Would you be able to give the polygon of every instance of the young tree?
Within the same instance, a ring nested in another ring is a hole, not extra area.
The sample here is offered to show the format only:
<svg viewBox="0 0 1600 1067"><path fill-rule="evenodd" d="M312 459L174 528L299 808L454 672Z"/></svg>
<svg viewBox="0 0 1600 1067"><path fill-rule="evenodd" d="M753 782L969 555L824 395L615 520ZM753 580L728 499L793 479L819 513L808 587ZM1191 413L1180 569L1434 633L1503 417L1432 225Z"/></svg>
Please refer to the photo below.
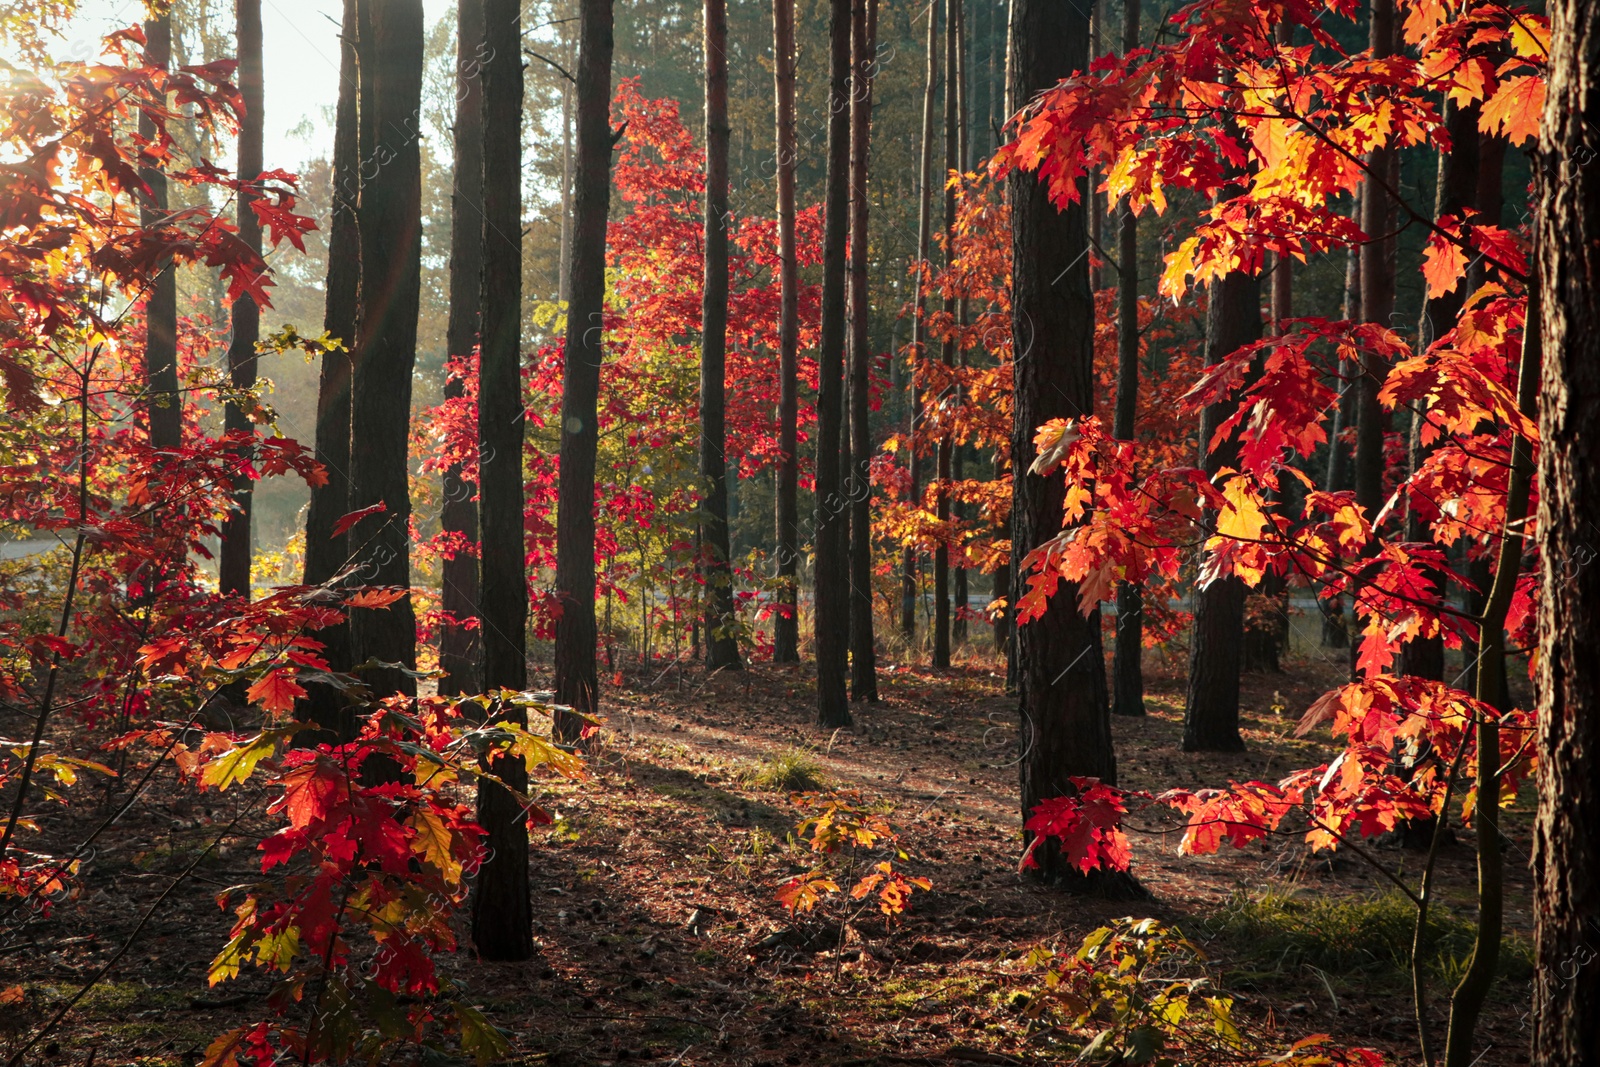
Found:
<svg viewBox="0 0 1600 1067"><path fill-rule="evenodd" d="M871 495L870 462L873 454L869 400L871 355L868 286L868 186L877 21L877 0L853 0L852 23L851 149L850 304L849 397L851 470L845 486L851 509L850 592L851 698L875 703L878 698L873 625Z"/></svg>
<svg viewBox="0 0 1600 1067"><path fill-rule="evenodd" d="M559 714L556 720L558 739L570 743L580 738L586 716L595 713L598 685L595 651L594 483L598 432L597 414L603 330L606 234L613 138L609 123L613 22L613 0L580 0L579 58L577 73L577 163L566 343L563 376L557 530L556 592L560 610L555 627L555 693L557 701L574 709L578 715Z"/></svg>
<svg viewBox="0 0 1600 1067"><path fill-rule="evenodd" d="M1093 410L1093 302L1089 284L1084 198L1058 211L1037 175L1016 170L1008 178L1012 212L1014 389L1012 563L1014 604L1027 588L1027 553L1060 533L1065 495L1063 479L1028 473L1037 456L1034 431L1053 418L1080 419ZM1017 626L1015 666L1020 718L1020 799L1024 820L1044 799L1075 794L1074 776L1116 781L1098 611L1086 616L1079 611L1077 584L1063 582L1038 619ZM1051 0L1014 0L1010 28L1010 99L1023 102L1088 64L1088 19L1080 7ZM1053 841L1038 847L1036 875L1050 882L1073 877Z"/></svg>
<svg viewBox="0 0 1600 1067"><path fill-rule="evenodd" d="M262 29L260 0L236 0L236 26L238 53L238 81L244 109L239 128L237 177L254 181L263 169L263 112ZM220 588L224 593L246 597L250 595L253 483L245 477L236 482L233 507L223 523L219 559ZM260 338L260 310L254 298L248 294L232 303L228 362L232 387L242 390L254 387L257 375L257 355L255 347ZM253 196L241 190L237 198L238 239L258 254L261 248L261 224L252 207ZM224 426L230 432L253 432L253 422L237 403L225 405Z"/></svg>
<svg viewBox="0 0 1600 1067"><path fill-rule="evenodd" d="M336 108L324 321L324 332L340 346L324 353L320 367L314 452L326 472L326 482L311 489L306 522L303 582L314 586L333 580L348 560L348 536L334 533L339 520L349 509L351 355L355 344L362 256L358 221L359 143L360 13L357 0L344 0L340 39L340 80ZM349 739L354 721L341 710L348 703L334 686L313 683L307 690L311 718L336 737ZM329 663L336 671L350 668L348 623L341 621L316 633Z"/></svg>
<svg viewBox="0 0 1600 1067"><path fill-rule="evenodd" d="M483 639L483 686L488 693L527 688L525 639L528 605L524 538L523 439L525 423L520 358L522 249L522 138L523 84L520 0L483 0L484 51L482 70L481 352L478 403L480 505L482 518L480 607ZM506 785L485 781L478 786L477 813L490 854L481 867L473 908L473 941L483 959L523 960L532 953L532 924L528 882L527 816L514 791L526 791L527 771L521 756L503 755L488 766ZM494 718L526 724L524 707L508 702L495 708Z"/></svg>
<svg viewBox="0 0 1600 1067"><path fill-rule="evenodd" d="M421 0L372 0L362 38L362 122L370 129L375 151L387 164L367 167L358 213L363 271L351 390L350 511L375 510L350 530L364 584L410 588L408 447L412 375L415 362L420 282L421 221L420 144L415 127L420 106L424 31ZM377 697L415 693L415 680L405 669L415 667L415 618L409 596L382 610L358 609L350 614L351 659L358 666L372 660L386 665L366 668L361 676Z"/></svg>
<svg viewBox="0 0 1600 1067"><path fill-rule="evenodd" d="M1600 626L1600 568L1591 564L1600 516L1600 452L1593 432L1600 419L1600 278L1600 170L1593 162L1600 151L1600 99L1595 76L1600 67L1600 11L1592 0L1557 0L1549 5L1551 20L1550 66L1541 142L1535 158L1541 181L1538 233L1539 266L1546 284L1542 323L1544 356L1540 409L1539 512L1537 518L1543 597L1539 610L1538 807L1534 835L1534 896L1535 950L1532 1055L1534 1067L1593 1067L1600 1062L1600 969L1591 962L1600 913L1600 780L1595 767L1600 748L1600 662L1593 653ZM1529 314L1529 331L1542 325Z"/></svg>
<svg viewBox="0 0 1600 1067"><path fill-rule="evenodd" d="M1113 432L1118 439L1131 440L1135 437L1139 379L1138 221L1130 203L1124 203L1120 214L1118 234L1118 371ZM1116 714L1139 716L1145 714L1142 671L1143 614L1143 588L1138 582L1121 582L1117 587L1116 620L1111 709ZM1140 0L1124 0L1123 52L1128 55L1138 48L1141 16Z"/></svg>
<svg viewBox="0 0 1600 1067"><path fill-rule="evenodd" d="M728 263L728 154L729 146L726 0L705 0L704 25L706 177L705 181L704 242L705 247L700 374L700 475L705 488L700 521L705 583L706 668L711 669L738 669L741 665L735 629L733 577L729 561L727 462L725 451L725 378L729 284Z"/></svg>
<svg viewBox="0 0 1600 1067"><path fill-rule="evenodd" d="M482 105L486 63L492 61L489 49L498 46L485 39L484 0L457 0L456 112L453 133L454 168L452 189L449 311L446 339L447 353L456 357L469 357L478 343L484 242ZM449 467L442 478L441 530L453 537L454 547L442 562L441 606L454 620L441 627L439 639L440 668L446 673L439 683L440 695L458 695L478 691L478 634L464 624L477 615L479 561L473 547L478 540L477 487L465 479L460 464ZM466 379L452 375L442 390L446 401L463 396Z"/></svg>
<svg viewBox="0 0 1600 1067"><path fill-rule="evenodd" d="M830 90L825 193L825 224L817 410L814 637L817 660L818 723L826 729L850 724L846 679L849 620L848 504L842 493L843 367L846 336L846 259L849 209L851 0L831 0L829 67Z"/></svg>
<svg viewBox="0 0 1600 1067"><path fill-rule="evenodd" d="M175 268L170 265L155 278L145 308L146 324L145 370L147 386L147 422L150 444L157 449L172 450L182 446L182 403L177 370L177 293ZM171 64L171 14L169 10L143 24L146 38L145 64L165 71ZM148 199L141 206L141 224L147 228L157 224L168 209L168 186L165 171L155 166L141 168L140 176L151 190ZM148 139L157 136L155 119L142 110L139 117L140 135Z"/></svg>
<svg viewBox="0 0 1600 1067"><path fill-rule="evenodd" d="M776 174L780 270L779 374L780 378L779 430L779 457L777 469L776 534L777 576L781 584L778 610L774 617L774 663L799 662L798 574L798 293L799 281L795 242L795 172L796 156L795 113L795 47L794 0L773 0Z"/></svg>
<svg viewBox="0 0 1600 1067"><path fill-rule="evenodd" d="M911 499L920 506L924 479L923 462L917 443L923 412L923 404L918 371L927 355L927 288L925 276L930 267L933 170L933 151L940 71L938 40L938 17L940 3L927 4L926 64L917 184L919 198L915 292L910 349L910 422L908 438L911 442L909 465ZM915 635L915 613L919 582L920 561L916 550L908 545L903 551L902 566L901 631L909 639Z"/></svg>
<svg viewBox="0 0 1600 1067"><path fill-rule="evenodd" d="M1196 590L1183 745L1184 751L1243 751L1244 743L1238 729L1239 681L1247 589L1241 577L1230 575L1212 580ZM1261 337L1260 278L1245 271L1232 271L1211 284L1207 313L1207 365L1215 365ZM1210 448L1216 429L1231 412L1226 402L1206 406L1200 426L1201 467L1211 476L1224 467L1237 465L1236 434Z"/></svg>

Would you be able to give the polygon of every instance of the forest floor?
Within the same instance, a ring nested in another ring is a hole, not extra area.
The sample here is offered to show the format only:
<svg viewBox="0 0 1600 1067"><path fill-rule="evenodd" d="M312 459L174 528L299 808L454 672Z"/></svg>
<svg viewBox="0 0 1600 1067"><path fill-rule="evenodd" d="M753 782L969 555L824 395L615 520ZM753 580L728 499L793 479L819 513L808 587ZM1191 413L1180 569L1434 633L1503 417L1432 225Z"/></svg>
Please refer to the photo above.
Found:
<svg viewBox="0 0 1600 1067"><path fill-rule="evenodd" d="M554 824L539 831L532 856L537 954L524 964L481 964L463 950L441 964L512 1042L511 1063L566 1065L1020 1064L1068 1061L1028 1008L1042 977L1028 950L1043 944L1073 950L1087 932L1126 914L1173 924L1206 951L1208 972L1235 1000L1235 1018L1281 1047L1312 1032L1386 1051L1394 1064L1418 1062L1407 971L1411 906L1381 873L1353 853L1311 858L1296 834L1203 858L1178 855L1178 822L1147 813L1134 817L1134 870L1154 900L1128 904L1068 895L1019 876L1015 707L992 663L978 654L949 671L886 665L877 705L854 705L855 727L826 735L812 726L812 684L803 669L762 664L738 673L647 672L607 688L604 732L586 782L546 782ZM124 957L24 1062L43 1064L194 1064L215 1034L267 1014L262 974L208 990L204 975L233 918L212 899L221 888L258 877L255 845L271 824L253 812L155 912ZM21 983L24 999L0 1006L0 1054L49 1016L125 944L146 909L250 799L245 789L195 796L166 771L86 864L80 899L60 903L48 918L8 915L0 926L0 991ZM1181 675L1158 655L1149 666L1148 717L1114 722L1121 785L1155 791L1263 778L1326 762L1327 733L1294 739L1293 725L1312 699L1341 680L1338 656L1313 655L1244 681L1246 753L1224 756L1181 753ZM789 837L801 815L788 789L809 774L881 806L900 835L907 871L933 880L898 923L825 905L810 917L791 918L773 891L811 858ZM1482 1067L1525 1062L1530 900L1528 811L1508 812L1507 928L1501 975L1479 1033ZM1433 1032L1442 1034L1449 993L1469 951L1475 862L1468 838L1440 853L1441 939L1431 950ZM91 807L50 817L41 846L70 849L102 816ZM1413 885L1423 861L1419 853L1373 846L1370 855ZM423 1063L464 1062L430 1053Z"/></svg>

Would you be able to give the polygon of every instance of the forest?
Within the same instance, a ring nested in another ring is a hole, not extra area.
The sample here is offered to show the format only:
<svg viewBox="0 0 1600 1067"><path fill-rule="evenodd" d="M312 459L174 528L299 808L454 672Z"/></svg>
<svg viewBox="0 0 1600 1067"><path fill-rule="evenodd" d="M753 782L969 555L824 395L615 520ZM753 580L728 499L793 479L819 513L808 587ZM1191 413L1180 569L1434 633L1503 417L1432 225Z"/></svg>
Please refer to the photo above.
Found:
<svg viewBox="0 0 1600 1067"><path fill-rule="evenodd" d="M8 1067L921 1065L1225 1067L1600 1067L1600 567L1600 327L1600 2L1576 0L298 0L4 0L0 22L0 1059Z"/></svg>

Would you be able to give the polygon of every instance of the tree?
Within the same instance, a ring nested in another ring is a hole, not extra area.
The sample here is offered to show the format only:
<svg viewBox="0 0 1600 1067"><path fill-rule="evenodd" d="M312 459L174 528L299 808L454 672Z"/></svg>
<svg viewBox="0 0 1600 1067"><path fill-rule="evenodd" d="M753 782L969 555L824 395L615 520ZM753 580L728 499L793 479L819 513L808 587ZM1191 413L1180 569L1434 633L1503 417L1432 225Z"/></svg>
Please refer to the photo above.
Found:
<svg viewBox="0 0 1600 1067"><path fill-rule="evenodd" d="M484 0L482 13L486 47L482 69L482 257L478 477L482 523L480 606L482 625L484 690L491 694L526 689L527 580L525 575L523 438L526 421L521 377L522 141L523 84L520 0ZM532 922L529 896L527 816L517 794L527 790L527 768L520 755L505 754L489 762L488 768L503 784L485 780L478 785L477 812L490 853L481 869L473 907L473 940L481 956L496 960L525 960L532 952ZM526 708L510 700L494 707L493 719L526 726Z"/></svg>
<svg viewBox="0 0 1600 1067"><path fill-rule="evenodd" d="M159 449L178 449L182 443L182 396L179 390L177 363L177 291L175 267L169 266L156 275L145 309L146 325L145 365L148 394L147 422L151 447ZM171 10L145 22L146 49L144 59L147 66L167 70L171 62ZM141 225L152 227L168 209L167 176L161 168L152 166L140 169L140 176L150 190L147 201L141 205ZM156 121L150 114L140 111L140 135L148 139L156 138Z"/></svg>
<svg viewBox="0 0 1600 1067"><path fill-rule="evenodd" d="M776 534L777 576L781 584L778 609L774 617L774 663L799 662L798 571L799 548L798 527L798 270L795 247L795 176L796 154L795 115L795 47L794 0L773 0L776 174L781 296L779 335L780 383L779 426L780 452L777 469Z"/></svg>
<svg viewBox="0 0 1600 1067"><path fill-rule="evenodd" d="M918 446L919 428L923 415L919 370L927 355L927 278L930 268L932 206L934 126L940 75L938 39L938 15L941 5L934 2L927 5L926 64L917 184L918 200L917 255L914 274L915 293L910 349L910 421L908 437L911 442L909 462L910 498L920 506L924 477L922 456ZM902 565L901 631L908 639L914 636L920 565L918 552L909 545L903 550Z"/></svg>
<svg viewBox="0 0 1600 1067"><path fill-rule="evenodd" d="M700 473L705 489L700 522L705 582L707 669L738 669L741 664L735 628L733 577L729 561L727 462L725 451L725 378L728 314L728 232L729 228L727 16L725 0L704 0L705 109L705 143L706 159L704 233L705 254L700 375Z"/></svg>
<svg viewBox="0 0 1600 1067"><path fill-rule="evenodd" d="M871 350L868 288L869 216L868 187L877 22L877 0L853 0L852 23L853 76L851 90L850 130L851 136L850 190L851 199L849 312L851 329L849 346L850 474L845 486L851 509L850 586L850 651L852 699L876 702L878 698L873 625L871 495L870 465L873 453L869 405Z"/></svg>
<svg viewBox="0 0 1600 1067"><path fill-rule="evenodd" d="M1135 437L1139 382L1138 218L1130 201L1122 205L1118 233L1118 369L1113 432L1118 439L1129 440ZM1143 623L1143 588L1139 583L1126 581L1118 584L1111 706L1112 713L1137 716L1145 714L1142 667ZM1139 0L1124 0L1123 53L1128 55L1139 47L1141 13Z"/></svg>
<svg viewBox="0 0 1600 1067"><path fill-rule="evenodd" d="M340 39L340 80L336 106L327 276L325 284L324 333L338 344L323 353L319 376L313 453L327 472L326 482L311 489L306 521L303 583L318 586L335 578L348 561L348 537L335 531L341 517L349 510L351 356L356 340L361 253L358 217L360 32L359 0L344 0ZM342 711L347 701L335 686L314 683L307 692L311 717L333 736L349 739L354 727L353 718ZM317 633L329 664L338 671L351 667L348 623L342 618Z"/></svg>
<svg viewBox="0 0 1600 1067"><path fill-rule="evenodd" d="M815 568L814 646L817 658L818 724L827 729L850 724L846 682L849 619L848 504L841 492L843 445L843 377L846 334L846 254L849 209L851 0L831 0L825 225L819 368L817 446L815 469Z"/></svg>
<svg viewBox="0 0 1600 1067"><path fill-rule="evenodd" d="M260 0L236 0L236 24L239 69L238 80L244 108L238 136L238 178L256 180L263 170L263 112L262 29ZM220 586L223 592L249 598L251 585L252 539L251 530L253 489L250 480L242 477L236 485L233 506L223 523L219 559ZM231 311L232 332L228 348L228 363L233 389L243 391L254 387L257 374L256 345L260 338L260 309L252 296L234 302ZM237 196L238 238L253 251L261 250L261 224L252 207L253 195L242 188ZM224 426L228 432L253 432L253 422L237 401L225 405Z"/></svg>
<svg viewBox="0 0 1600 1067"><path fill-rule="evenodd" d="M420 0L372 0L363 38L361 121L371 132L374 153L366 158L387 164L366 167L358 211L363 269L351 389L350 512L369 512L350 531L363 583L410 590L408 445L412 374L415 361L420 280L421 222L420 153L417 125L421 96L423 16ZM361 676L375 695L415 694L415 619L409 596L382 610L358 609L351 614L350 631L353 665L380 664L364 668Z"/></svg>
<svg viewBox="0 0 1600 1067"><path fill-rule="evenodd" d="M555 626L555 699L578 713L556 716L557 737L566 742L576 742L598 703L598 681L595 657L594 564L594 484L598 427L597 408L603 349L606 232L613 139L609 119L613 23L613 0L580 0L579 59L577 73L577 152L567 326L563 376L557 528L556 592L559 612Z"/></svg>
<svg viewBox="0 0 1600 1067"><path fill-rule="evenodd" d="M450 287L446 345L449 356L470 357L478 344L484 243L482 102L486 62L492 62L485 34L484 0L458 0L457 18L456 109L453 136L454 161L451 216ZM476 632L465 624L477 616L479 561L477 557L478 526L477 487L465 479L459 462L446 470L442 480L441 528L453 540L441 565L441 608L452 617L441 628L439 638L440 669L446 673L439 683L440 695L458 695L478 691L478 640ZM453 375L444 384L446 400L463 396L466 381Z"/></svg>
<svg viewBox="0 0 1600 1067"><path fill-rule="evenodd" d="M1600 1060L1600 970L1591 963L1600 914L1600 781L1594 767L1600 744L1600 666L1594 652L1600 602L1600 569L1590 564L1600 515L1600 457L1592 430L1600 416L1600 292L1595 250L1600 249L1600 171L1593 163L1600 148L1600 102L1594 76L1600 65L1600 12L1589 0L1559 0L1551 5L1550 70L1536 169L1541 178L1537 237L1540 269L1546 284L1542 324L1544 357L1539 423L1539 507L1537 522L1543 598L1539 611L1538 805L1534 834L1535 965L1532 1013L1532 1063L1538 1067L1594 1067ZM1540 328L1530 316L1528 330Z"/></svg>
<svg viewBox="0 0 1600 1067"><path fill-rule="evenodd" d="M941 427L936 454L935 513L942 530L934 552L934 624L932 660L933 667L949 667L951 652L950 583L950 543L947 529L951 516L950 484L953 478L953 453L955 443L948 429ZM949 183L949 175L959 168L958 147L959 140L958 125L959 42L958 23L959 0L945 0L946 11L944 113L944 141L943 186L945 263L947 268L955 255L955 190ZM954 368L956 360L954 334L947 334L941 349L941 361L946 368ZM955 299L947 293L942 300L942 315L949 320L955 316ZM940 397L940 408L955 404L957 399L948 388Z"/></svg>
<svg viewBox="0 0 1600 1067"><path fill-rule="evenodd" d="M1036 459L1035 429L1056 418L1083 419L1093 411L1093 302L1089 285L1086 224L1083 198L1059 211L1038 176L1017 169L1008 179L1012 215L1014 392L1012 560L1014 604L1021 599L1031 569L1023 565L1029 552L1059 532L1065 497L1063 480L1029 473ZM1045 799L1075 793L1072 777L1093 777L1109 783L1116 779L1098 612L1087 618L1078 609L1076 584L1066 582L1038 618L1017 626L1015 653L1016 683L1020 717L1020 800L1024 820ZM1088 65L1088 18L1079 7L1050 0L1014 0L1010 31L1009 97L1022 102ZM1071 876L1053 841L1036 848L1037 876L1050 882Z"/></svg>

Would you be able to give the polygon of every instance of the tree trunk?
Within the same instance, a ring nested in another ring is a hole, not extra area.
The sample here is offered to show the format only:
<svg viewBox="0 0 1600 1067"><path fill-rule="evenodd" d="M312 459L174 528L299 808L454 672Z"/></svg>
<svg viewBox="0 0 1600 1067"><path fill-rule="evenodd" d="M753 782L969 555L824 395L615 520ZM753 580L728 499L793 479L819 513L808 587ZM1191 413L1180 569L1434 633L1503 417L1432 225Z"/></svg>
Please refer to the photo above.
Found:
<svg viewBox="0 0 1600 1067"><path fill-rule="evenodd" d="M1600 14L1593 0L1558 0L1549 6L1552 29L1546 109L1538 160L1546 176L1539 216L1540 267L1547 284L1542 323L1545 357L1540 413L1540 507L1538 517L1543 594L1539 614L1538 803L1534 842L1535 952L1532 1057L1534 1067L1595 1067L1600 1064L1600 968L1593 964L1600 919L1600 777L1595 770L1600 740L1600 661L1593 653L1600 630L1600 567L1588 565L1600 518L1600 447L1593 430L1600 421L1600 169L1592 164L1600 147L1600 100L1593 77L1600 68Z"/></svg>
<svg viewBox="0 0 1600 1067"><path fill-rule="evenodd" d="M149 444L157 450L175 450L182 446L182 403L176 361L176 271L170 263L153 280L146 306L146 340L145 363ZM145 64L167 70L171 62L171 12L144 23L146 39ZM150 188L149 200L141 204L141 224L149 228L166 215L168 208L167 174L159 167L141 168L140 175ZM139 121L141 137L154 138L157 132L154 120L141 110Z"/></svg>
<svg viewBox="0 0 1600 1067"><path fill-rule="evenodd" d="M1030 551L1060 531L1065 497L1064 479L1026 474L1036 455L1033 440L1037 427L1053 418L1083 418L1093 411L1093 302L1089 284L1084 197L1064 211L1056 211L1036 175L1018 170L1007 179L1012 206L1014 382L1012 603L1026 588L1027 570L1020 565ZM1025 819L1042 800L1071 793L1073 776L1091 776L1114 784L1116 777L1098 611L1079 612L1077 585L1064 581L1040 617L1017 628L1015 665L1020 717L1019 758L1021 810ZM1054 0L1014 0L1010 30L1010 99L1025 100L1086 66L1089 26L1079 7ZM1082 879L1064 862L1054 842L1044 842L1036 852L1036 875L1046 881L1097 882L1107 889L1128 888L1130 879Z"/></svg>
<svg viewBox="0 0 1600 1067"><path fill-rule="evenodd" d="M1357 371L1355 360L1341 360L1339 364L1338 401L1334 408L1329 437L1329 460L1325 491L1334 492L1350 489L1350 454L1341 438L1353 421ZM1333 648L1349 648L1349 632L1342 594L1322 601L1321 644ZM1360 248L1354 245L1347 252L1341 317L1350 321L1360 321ZM1358 225L1362 217L1360 189L1353 197L1352 218Z"/></svg>
<svg viewBox="0 0 1600 1067"><path fill-rule="evenodd" d="M520 0L483 0L482 15L487 47L482 65L481 158L481 360L478 421L482 523L481 602L484 689L489 692L527 688L525 639L528 604L524 536L523 444L525 406L522 397L520 346L522 278L521 123L523 107ZM532 924L528 877L527 817L513 790L526 792L527 765L519 756L501 756L487 767L506 784L481 781L477 797L477 813L489 854L479 872L472 914L472 941L483 959L521 961L532 954ZM509 702L494 708L495 720L526 722L526 710Z"/></svg>
<svg viewBox="0 0 1600 1067"><path fill-rule="evenodd" d="M340 81L336 107L324 323L324 332L341 346L323 355L319 375L314 452L327 474L327 484L311 489L306 521L303 581L310 586L329 582L345 567L349 552L347 535L332 535L337 522L349 509L351 359L355 344L361 271L358 213L359 189L359 64L357 50L361 35L357 0L344 0L340 42L341 50ZM335 740L350 740L355 734L346 696L334 687L313 682L308 685L308 714ZM335 671L346 671L351 665L347 622L318 631L315 637L324 644L324 656Z"/></svg>
<svg viewBox="0 0 1600 1067"><path fill-rule="evenodd" d="M725 452L725 370L728 303L728 157L730 132L728 118L727 24L725 0L704 0L706 182L705 186L704 237L705 248L700 375L700 475L706 494L700 509L705 583L706 667L711 670L740 668L732 572L729 562L727 463Z"/></svg>
<svg viewBox="0 0 1600 1067"><path fill-rule="evenodd" d="M941 4L934 2L927 5L926 64L918 178L917 270L911 345L910 433L911 451L909 460L910 500L917 509L922 509L923 465L917 442L924 415L919 370L927 356L927 286L922 278L930 266L932 205L934 124L940 73L938 42L938 15ZM901 631L909 639L915 636L915 617L920 561L915 548L907 547L903 550L902 568Z"/></svg>
<svg viewBox="0 0 1600 1067"><path fill-rule="evenodd" d="M1246 586L1239 577L1230 576L1196 589L1183 746L1183 751L1242 751L1245 747L1238 728L1240 675ZM1207 318L1207 365L1215 365L1242 346L1260 339L1261 329L1259 278L1238 270L1211 284ZM1237 444L1234 437L1207 451L1216 428L1230 413L1230 404L1225 401L1205 407L1200 426L1201 467L1212 477L1222 468L1236 466Z"/></svg>
<svg viewBox="0 0 1600 1067"><path fill-rule="evenodd" d="M846 253L849 199L849 90L852 0L831 0L829 73L830 85L825 202L825 222L817 417L814 642L817 660L819 726L832 729L851 723L845 682L849 620L848 556L848 503L841 492L844 351L846 328Z"/></svg>
<svg viewBox="0 0 1600 1067"><path fill-rule="evenodd" d="M967 78L969 41L967 35L963 0L952 0L953 8L949 35L954 43L955 62L951 69L951 81L956 91L957 166L963 173L971 167L969 161ZM953 646L964 643L968 635L967 613L969 605L968 571L964 565L966 520L970 517L968 505L957 499L953 504L953 513L962 532L962 539L956 543L957 553L952 574L952 601L951 637ZM956 483L964 481L965 442L952 441L952 477ZM964 296L957 299L955 322L965 328L968 320L968 300ZM955 410L961 410L965 402L963 388L959 382L952 391ZM967 349L958 345L956 351L956 365L963 370L967 365ZM949 257L957 255L953 231L947 245ZM949 194L954 207L954 191Z"/></svg>
<svg viewBox="0 0 1600 1067"><path fill-rule="evenodd" d="M957 0L944 0L946 9L944 111L944 149L941 187L944 210L944 264L948 267L953 259L955 231L955 194L948 182L950 173L958 169L958 67ZM934 624L932 666L943 669L950 665L951 642L950 597L950 550L948 538L941 536L934 554ZM937 445L935 506L938 522L945 528L951 517L949 487L953 474L952 464L954 443L947 422L955 391L948 387L940 392L939 405L943 421ZM947 369L955 366L955 341L948 336L941 344L941 361ZM947 296L942 299L942 310L947 322L952 321L956 310L953 298Z"/></svg>
<svg viewBox="0 0 1600 1067"><path fill-rule="evenodd" d="M358 523L350 532L363 584L410 588L408 451L412 376L415 361L420 282L421 217L420 148L416 119L420 106L424 31L421 0L371 0L368 26L370 45L363 41L363 109L370 105L375 151L389 161L362 185L359 219L362 263L361 304L351 388L351 511L382 504L385 510ZM400 668L415 668L414 608L408 596L383 610L357 609L350 614L352 658L357 666L371 659L396 666L369 667L361 675L376 697L416 693L415 679Z"/></svg>
<svg viewBox="0 0 1600 1067"><path fill-rule="evenodd" d="M851 125L850 338L849 370L850 424L852 469L845 485L851 508L850 592L851 686L852 700L878 701L873 618L871 500L870 464L873 450L870 426L869 375L871 360L868 279L868 186L876 38L877 0L853 0L852 23L853 76L850 121Z"/></svg>
<svg viewBox="0 0 1600 1067"><path fill-rule="evenodd" d="M781 300L779 333L780 353L780 455L777 473L777 575L781 584L778 612L774 619L774 663L797 663L799 634L797 571L799 554L798 525L798 273L795 242L795 169L796 161L794 0L773 0L776 116L777 182Z"/></svg>
<svg viewBox="0 0 1600 1067"><path fill-rule="evenodd" d="M450 264L450 301L446 344L450 356L469 357L478 343L483 257L483 78L485 63L492 62L485 37L484 0L458 0L456 97ZM459 550L442 562L441 607L462 624L477 615L479 561L475 552L478 539L477 487L465 478L459 465L452 465L444 474L441 528L474 548ZM446 673L437 686L441 696L478 692L478 632L463 625L445 624L440 631L440 668ZM456 379L446 381L442 395L448 400L464 396L465 381Z"/></svg>
<svg viewBox="0 0 1600 1067"><path fill-rule="evenodd" d="M1282 671L1281 658L1288 644L1289 632L1289 607L1286 578L1269 570L1255 590L1246 597L1246 616L1241 665L1244 671L1278 673ZM1273 255L1270 275L1269 326L1273 334L1280 336L1287 332L1286 322L1292 317L1293 276L1291 259L1280 255ZM1278 26L1280 43L1287 44L1287 22ZM1270 498L1282 503L1282 493L1274 491Z"/></svg>
<svg viewBox="0 0 1600 1067"><path fill-rule="evenodd" d="M1118 373L1113 435L1122 440L1136 439L1137 392L1139 387L1138 262L1138 219L1126 202L1120 213L1118 237ZM1111 710L1114 714L1145 716L1142 669L1143 617L1143 587L1140 583L1122 582L1117 588L1116 621ZM1140 0L1124 0L1123 51L1126 56L1138 48L1141 16Z"/></svg>
<svg viewBox="0 0 1600 1067"><path fill-rule="evenodd" d="M236 0L236 25L238 52L238 84L244 109L239 130L237 178L248 181L257 180L263 169L263 100L261 0ZM251 521L254 483L243 474L235 479L232 508L222 525L219 565L220 591L249 599L252 552ZM255 385L257 374L257 355L255 347L260 338L260 310L251 296L242 293L231 307L232 334L227 352L232 387L247 390ZM237 197L238 241L259 255L261 248L261 224L251 205L255 198L242 190ZM237 404L225 404L224 427L228 432L253 433L253 422ZM240 460L249 460L251 451L243 449Z"/></svg>
<svg viewBox="0 0 1600 1067"><path fill-rule="evenodd" d="M597 706L598 682L595 658L594 488L597 440L597 410L601 363L606 231L613 140L609 124L610 87L613 46L613 0L580 0L580 49L577 74L577 161L568 317L562 399L558 500L556 589L560 610L555 627L555 693L557 701L573 708L579 715L557 715L556 732L559 739L570 744L581 736L584 715L593 715Z"/></svg>

